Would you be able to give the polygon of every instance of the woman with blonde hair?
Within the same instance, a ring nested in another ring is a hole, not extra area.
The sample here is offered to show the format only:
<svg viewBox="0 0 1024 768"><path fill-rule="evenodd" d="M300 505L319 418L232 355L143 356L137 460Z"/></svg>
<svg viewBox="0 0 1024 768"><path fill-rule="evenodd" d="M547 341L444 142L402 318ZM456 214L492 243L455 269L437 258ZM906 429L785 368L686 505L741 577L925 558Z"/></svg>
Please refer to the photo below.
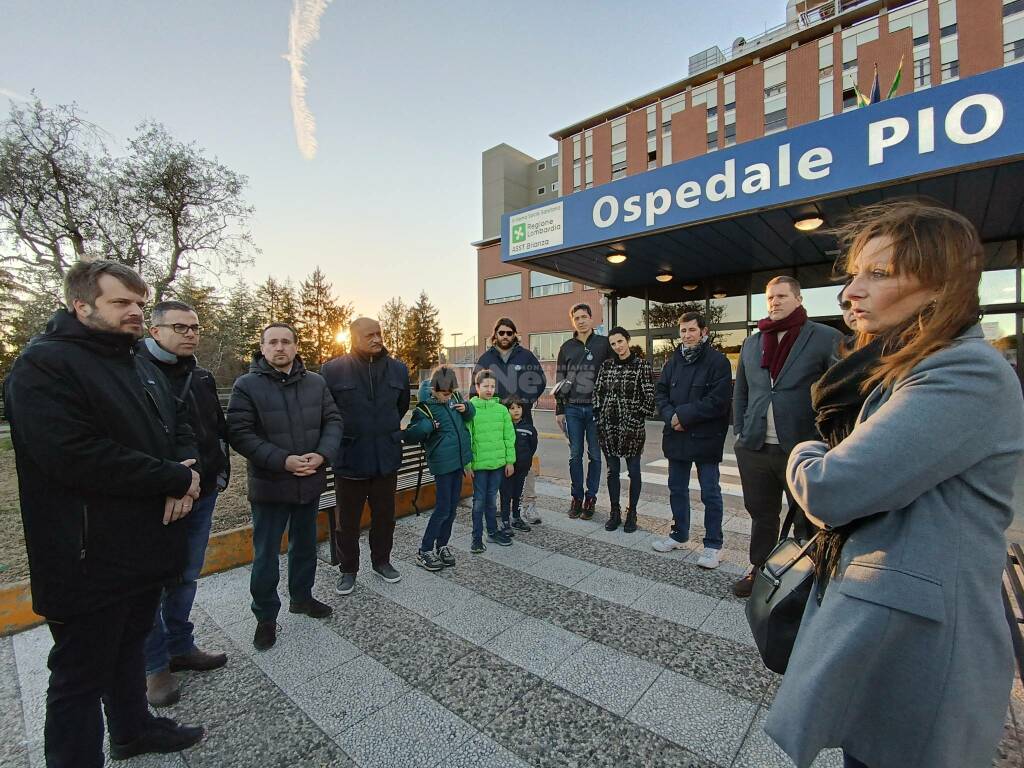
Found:
<svg viewBox="0 0 1024 768"><path fill-rule="evenodd" d="M813 397L824 441L796 445L788 462L788 483L797 502L826 533L818 550L816 579L786 673L764 728L801 768L806 768L823 747L842 747L848 768L971 768L990 765L1003 729L1013 672L1013 657L1000 591L1014 480L1024 449L1024 408L1019 380L1000 354L986 343L980 328L978 286L985 257L977 231L965 218L938 205L902 200L863 209L839 233L851 282L844 293L856 318L856 343L816 386Z"/></svg>

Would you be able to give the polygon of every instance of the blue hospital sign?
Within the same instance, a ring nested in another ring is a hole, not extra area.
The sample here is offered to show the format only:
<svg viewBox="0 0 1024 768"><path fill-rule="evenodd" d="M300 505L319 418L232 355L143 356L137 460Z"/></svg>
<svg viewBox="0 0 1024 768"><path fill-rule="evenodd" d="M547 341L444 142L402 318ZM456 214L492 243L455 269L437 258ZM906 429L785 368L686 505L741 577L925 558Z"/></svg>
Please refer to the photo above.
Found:
<svg viewBox="0 0 1024 768"><path fill-rule="evenodd" d="M502 216L502 258L509 260L630 237L707 220L933 174L967 166L988 164L1024 155L1024 67L1008 67L861 108L837 116L570 195L556 202ZM537 222L537 235L531 238L523 228L529 221Z"/></svg>

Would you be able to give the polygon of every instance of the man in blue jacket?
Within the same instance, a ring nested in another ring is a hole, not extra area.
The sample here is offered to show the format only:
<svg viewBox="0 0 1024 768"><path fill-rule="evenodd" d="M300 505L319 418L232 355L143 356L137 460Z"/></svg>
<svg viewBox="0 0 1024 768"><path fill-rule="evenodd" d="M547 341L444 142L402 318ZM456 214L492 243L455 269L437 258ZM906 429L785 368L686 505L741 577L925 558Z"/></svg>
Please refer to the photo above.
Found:
<svg viewBox="0 0 1024 768"><path fill-rule="evenodd" d="M371 514L369 538L373 571L387 583L397 583L402 577L390 562L395 521L395 497L398 471L402 458L402 420L410 405L409 376L407 366L392 357L384 347L379 322L369 318L357 318L350 326L352 352L329 361L321 369L344 421L345 428L339 457L334 466L336 494L336 529L332 549L332 563L339 565L340 575L336 588L337 595L348 595L353 591L359 564L358 543L363 506L369 502Z"/></svg>
<svg viewBox="0 0 1024 768"><path fill-rule="evenodd" d="M664 422L663 451L669 462L670 501L674 522L669 537L653 543L654 550L664 552L683 547L689 538L690 514L689 482L691 465L696 464L702 502L704 506L704 550L697 564L709 569L718 567L724 539L722 530L723 506L719 470L729 423L731 392L731 366L725 355L711 346L705 319L699 312L687 312L679 318L680 345L664 366L655 393L656 408Z"/></svg>
<svg viewBox="0 0 1024 768"><path fill-rule="evenodd" d="M518 397L522 404L523 413L520 422L524 427L533 425L532 408L546 389L547 383L543 368L537 357L528 347L522 346L515 322L511 318L503 317L496 320L490 340L492 345L478 360L473 372L474 380L477 372L484 369L491 369L497 383L496 396L500 401L512 395ZM535 510L536 495L535 486L535 475L532 469L526 473L521 499L522 516L528 523L535 524L542 522ZM470 397L476 394L475 383L470 390Z"/></svg>

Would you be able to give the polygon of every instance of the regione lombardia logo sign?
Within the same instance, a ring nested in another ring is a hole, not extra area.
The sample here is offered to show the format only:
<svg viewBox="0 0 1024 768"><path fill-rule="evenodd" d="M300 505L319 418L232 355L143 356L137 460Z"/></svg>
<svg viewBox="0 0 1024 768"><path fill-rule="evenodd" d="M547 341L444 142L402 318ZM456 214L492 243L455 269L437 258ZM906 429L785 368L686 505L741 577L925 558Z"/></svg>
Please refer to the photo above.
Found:
<svg viewBox="0 0 1024 768"><path fill-rule="evenodd" d="M510 242L509 253L514 256L536 250L559 246L563 244L563 202L558 202L553 204L536 208L511 216L509 220L510 234Z"/></svg>

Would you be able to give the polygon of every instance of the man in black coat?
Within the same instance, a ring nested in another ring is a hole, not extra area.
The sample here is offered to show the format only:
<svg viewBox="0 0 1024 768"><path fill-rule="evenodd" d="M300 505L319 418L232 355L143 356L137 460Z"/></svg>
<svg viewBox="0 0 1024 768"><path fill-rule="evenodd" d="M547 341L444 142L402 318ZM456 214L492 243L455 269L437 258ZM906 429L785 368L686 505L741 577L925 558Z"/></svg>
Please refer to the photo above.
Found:
<svg viewBox="0 0 1024 768"><path fill-rule="evenodd" d="M379 323L369 318L357 318L350 326L352 352L327 362L322 368L322 373L345 422L346 428L339 459L335 467L337 530L331 556L341 570L335 592L341 596L353 592L359 564L358 544L363 507L368 501L371 513L369 541L373 571L387 583L397 583L402 577L390 562L395 522L395 497L398 471L402 460L402 419L408 410L410 401L408 368L392 357L384 347Z"/></svg>
<svg viewBox="0 0 1024 768"><path fill-rule="evenodd" d="M569 463L572 499L568 513L569 517L588 520L593 517L601 472L601 459L596 418L593 407L593 392L600 366L612 353L607 337L594 333L592 311L589 305L580 302L571 308L570 317L575 329L573 336L562 344L557 355L556 370L556 423L568 438L570 450ZM584 489L583 459L584 439L587 447L588 463Z"/></svg>
<svg viewBox="0 0 1024 768"><path fill-rule="evenodd" d="M164 301L155 305L151 312L150 336L137 344L136 353L149 361L165 376L175 397L185 403L189 413L189 423L195 435L200 462L200 495L185 523L187 531L186 563L181 582L163 591L153 628L146 642L147 698L153 707L169 706L180 699L180 686L173 672L186 670L205 671L222 667L227 661L226 653L201 651L196 645L190 615L209 539L213 513L218 494L226 485L229 472L226 422L219 400L213 374L198 365L194 354L200 338L199 318L193 307L178 301Z"/></svg>
<svg viewBox="0 0 1024 768"><path fill-rule="evenodd" d="M186 520L200 489L200 476L193 468L197 454L184 405L176 401L163 376L149 363L135 354L134 345L143 332L143 308L149 289L140 276L122 264L103 260L75 263L66 274L64 290L68 310L60 309L18 358L5 384L5 406L16 456L22 517L30 567L33 610L46 619L55 643L47 661L50 671L44 734L46 766L98 767L104 765L102 699L114 758L185 749L201 741L203 729L182 727L167 718L154 719L147 708L143 645L152 625L162 586L179 580L185 561Z"/></svg>
<svg viewBox="0 0 1024 768"><path fill-rule="evenodd" d="M687 312L679 318L680 345L663 367L655 392L656 409L664 422L663 451L669 462L669 490L674 522L669 536L652 544L655 550L665 553L684 546L689 539L690 517L690 465L696 465L704 514L704 549L697 565L710 569L718 567L724 540L722 526L724 507L720 484L720 467L729 421L732 382L730 364L725 355L711 346L705 319L699 312Z"/></svg>
<svg viewBox="0 0 1024 768"><path fill-rule="evenodd" d="M532 410L539 397L544 393L547 383L543 368L535 354L522 345L515 322L511 318L501 317L495 323L490 341L492 346L478 359L473 372L474 381L477 372L486 369L494 373L497 384L496 395L501 401L510 396L517 396L521 402L523 411L521 422L523 426L532 425ZM526 473L521 498L522 509L521 513L528 523L542 522L535 511L536 494L534 473L530 468ZM475 382L470 389L470 397L476 394Z"/></svg>
<svg viewBox="0 0 1024 768"><path fill-rule="evenodd" d="M342 435L342 420L322 376L306 370L297 352L297 331L285 323L271 323L261 333L261 349L251 364L250 371L235 382L226 415L231 446L248 460L248 497L252 505L254 557L250 581L252 607L257 623L253 644L259 650L266 650L276 643L276 619L280 609L277 587L280 577L278 559L282 537L286 528L289 534L288 563L289 611L320 619L331 614L332 609L312 596L316 567L316 524L320 497L326 486L326 466L334 462Z"/></svg>

